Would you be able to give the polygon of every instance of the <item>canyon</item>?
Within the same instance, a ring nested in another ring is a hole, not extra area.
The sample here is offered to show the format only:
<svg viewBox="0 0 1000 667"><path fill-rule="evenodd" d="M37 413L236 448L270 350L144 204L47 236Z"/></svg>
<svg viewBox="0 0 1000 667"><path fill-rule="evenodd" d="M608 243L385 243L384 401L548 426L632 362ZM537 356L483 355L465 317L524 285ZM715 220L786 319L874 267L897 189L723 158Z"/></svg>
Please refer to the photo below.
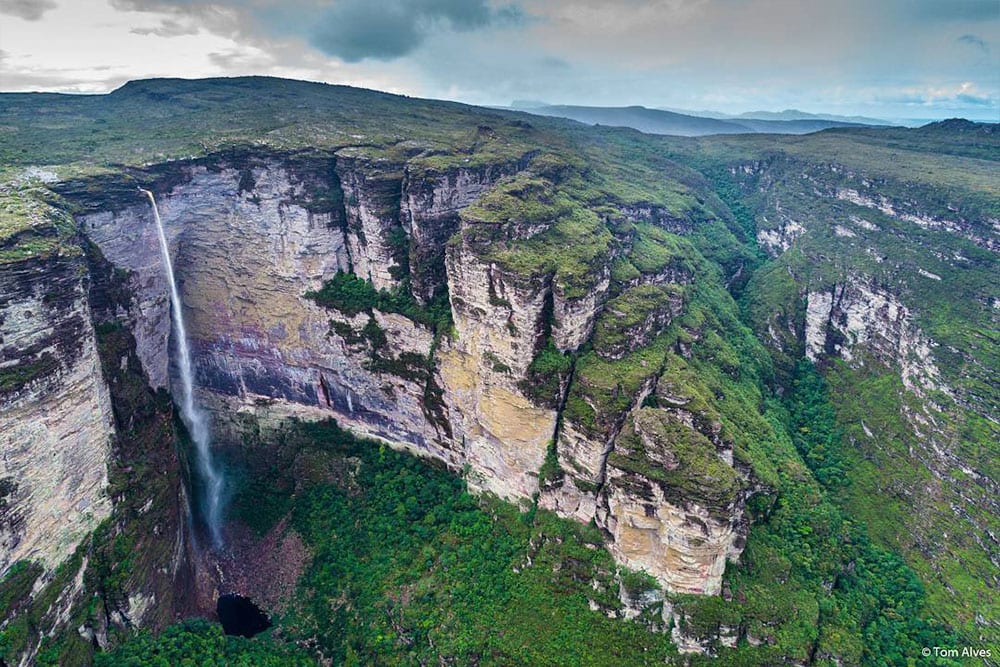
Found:
<svg viewBox="0 0 1000 667"><path fill-rule="evenodd" d="M296 532L253 540L235 516L221 527L230 554L207 556L189 519L200 511L189 434L172 404L180 390L171 323L171 297L147 190L155 197L187 327L197 402L209 413L213 451L234 479L280 453L276 442L301 424L334 422L369 445L408 452L461 477L468 491L514 505L528 518L541 510L595 530L613 560L621 602L588 601L592 610L643 620L685 654L715 654L741 645L770 650L782 620L759 609L737 613L747 590L756 595L793 569L771 550L790 500L830 513L825 494L863 517L871 497L888 492L868 466L889 456L924 481L918 490L893 477L890 492L914 502L913 539L894 543L873 520L869 530L902 553L966 627L988 639L996 624L970 616L968 599L982 600L995 553L996 486L985 441L996 427L988 351L978 343L961 353L955 335L984 331L989 289L975 282L995 269L995 200L988 189L955 200L937 189L898 198L892 169L836 166L802 154L749 161L725 156L703 174L680 164L736 145L686 143L660 138L638 150L627 131L572 127L560 121L381 97L372 92L302 85L295 93L331 101L333 134L275 135L242 142L191 149L188 140L163 139L150 154L96 167L75 156L66 168L13 168L0 190L5 219L0 261L0 568L32 582L14 595L4 623L34 618L19 660L26 665L44 652L46 638L68 631L100 651L133 627L160 628L191 612L210 616L219 595L260 596L279 604L238 562L256 548L263 570L303 547ZM825 372L851 447L864 454L852 494L818 485L775 401L793 392L804 362ZM957 257L966 257L972 304L959 327L925 315L950 286ZM877 381L899 385L881 431L853 415L848 385L885 392ZM189 94L183 84L136 82L115 93L124 105ZM932 556L943 549L969 566L974 582L958 594ZM423 122L383 138L378 115L403 108ZM357 461L347 456L322 474L350 490ZM967 525L970 539L935 545L931 530ZM804 545L836 521L811 519L795 539ZM898 259L911 262L897 284L881 272ZM625 591L632 572L650 577L631 598ZM894 428L909 453L879 439ZM369 117L350 110L356 96L371 105ZM989 176L996 167L968 162L959 166ZM811 652L836 651L812 637ZM920 304L911 281L932 296ZM103 613L83 612L92 596ZM797 613L812 614L813 607L792 601ZM307 555L288 568L301 574ZM824 571L817 590L836 577Z"/></svg>

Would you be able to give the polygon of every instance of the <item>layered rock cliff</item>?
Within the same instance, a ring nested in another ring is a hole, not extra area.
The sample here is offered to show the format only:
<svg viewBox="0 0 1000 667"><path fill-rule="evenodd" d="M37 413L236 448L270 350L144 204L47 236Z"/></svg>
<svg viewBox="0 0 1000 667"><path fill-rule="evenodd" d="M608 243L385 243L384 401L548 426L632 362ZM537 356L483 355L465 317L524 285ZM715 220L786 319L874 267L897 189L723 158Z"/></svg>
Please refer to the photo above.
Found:
<svg viewBox="0 0 1000 667"><path fill-rule="evenodd" d="M291 431L290 422L334 419L345 429L444 463L475 491L495 494L528 510L546 509L590 526L620 565L594 579L591 608L618 615L605 598L617 580L626 614L670 635L681 651L745 651L761 664L806 663L816 656L857 663L860 640L923 614L915 578L883 577L881 567L909 572L854 527L863 523L876 543L902 552L931 588L930 599L974 633L990 625L969 611L987 600L996 548L995 503L990 437L995 431L995 356L989 332L995 306L995 203L982 184L993 171L949 143L942 186L928 180L941 156L915 158L922 175L913 183L873 137L856 141L872 171L826 157L833 135L776 145L685 143L347 89L301 86L310 101L291 110L283 84L260 113L243 105L257 81L206 83L218 103L187 81L131 85L92 113L111 129L95 158L78 135L64 146L57 131L14 113L10 125L31 129L33 163L79 161L37 181L39 169L2 179L33 192L5 200L0 238L0 374L4 599L13 600L0 622L3 637L26 638L5 660L29 661L59 643L61 663L74 665L133 626L162 626L215 591L211 580L192 591L184 488L186 440L173 411L169 305L150 208L136 186L155 192L173 256L193 349L200 401L212 410L217 453L237 467L250 456L266 474L269 436ZM796 446L813 424L790 422L803 365L824 372L837 408L827 443L844 487L821 484L815 466L832 462ZM138 143L115 105L156 111L167 129ZM666 157L697 164L712 182ZM572 564L556 578L581 575Z"/></svg>
<svg viewBox="0 0 1000 667"><path fill-rule="evenodd" d="M173 427L173 412L167 392L154 393L135 353L136 343L127 325L135 320L136 307L122 271L117 271L76 231L73 222L35 182L2 192L6 211L19 210L22 229L4 245L0 267L3 296L0 313L4 361L0 394L3 459L3 564L6 575L3 660L28 666L43 652L61 664L84 664L92 650L138 625L162 626L183 608L185 567L184 505Z"/></svg>
<svg viewBox="0 0 1000 667"><path fill-rule="evenodd" d="M571 389L569 373L556 379L551 396L540 396L532 387L539 379L531 369L545 348L561 359L593 338L612 367L629 355L643 354L685 308L680 284L695 279L670 235L649 223L620 242L605 231L579 279L544 265L526 270L511 259L519 244L560 228L559 216L534 222L518 217L495 220L473 205L486 193L503 198L521 181L544 178L529 155L515 161L430 169L419 160L397 165L349 148L331 155L228 154L150 172L179 276L200 390L222 411L258 411L310 419L334 418L355 432L438 459L465 473L472 487L525 503L540 492L539 473L554 450L557 465L569 471L585 470L585 492L547 489L541 504L580 521L596 520L607 532L614 553L624 563L649 571L674 591L718 593L725 560L738 557L746 527L740 509L745 497L736 493L710 529L700 515L708 511L703 502L673 494L673 505L648 489L669 487L664 482L624 484L621 471L603 488L617 432L655 386L661 362L651 357L646 379L626 403L595 407L604 426L598 434L561 415ZM85 210L77 217L81 228L112 264L128 272L128 286L137 296L131 322L143 366L155 387L167 384L168 298L158 260L150 209L137 192L108 199L77 195ZM631 244L641 248L640 269L609 298L612 256L630 252ZM346 280L372 297L360 305L322 297ZM450 323L430 321L419 313L447 293ZM632 515L637 511L659 513L654 527ZM646 478L654 472L630 470L631 478ZM731 470L732 457L720 456L721 465ZM72 201L79 185L65 190ZM506 182L498 195L490 186Z"/></svg>
<svg viewBox="0 0 1000 667"><path fill-rule="evenodd" d="M67 217L40 200L31 188L5 193L6 201L29 209L30 220L17 242L28 248L19 255L4 257L0 264L0 407L0 484L3 492L0 523L0 569L20 560L38 560L51 569L67 558L79 542L110 514L111 506L106 492L113 428L108 390L102 377L87 296L89 279L81 251L66 235ZM26 236L36 239L37 249L28 244Z"/></svg>
<svg viewBox="0 0 1000 667"><path fill-rule="evenodd" d="M973 165L960 155L937 160L935 171L890 168L884 163L868 164L845 155L834 161L809 156L781 156L732 167L730 172L754 204L759 242L772 258L750 284L754 325L787 373L798 358L808 359L826 373L851 452L856 452L849 503L864 515L872 496L884 501L869 523L877 537L903 551L935 590L941 615L962 619L974 634L996 632L983 613L973 613L963 600L976 598L989 607L990 573L1000 561L1000 543L996 541L998 503L995 458L997 395L988 369L996 364L995 346L988 342L996 322L996 203L977 183L959 176ZM909 164L920 165L930 158L925 145L903 142ZM960 563L973 577L963 580L939 565L944 559ZM946 128L931 126L918 132L929 143ZM901 532L881 523L886 515L907 528ZM991 137L991 127L970 129ZM945 545L939 535L952 535Z"/></svg>

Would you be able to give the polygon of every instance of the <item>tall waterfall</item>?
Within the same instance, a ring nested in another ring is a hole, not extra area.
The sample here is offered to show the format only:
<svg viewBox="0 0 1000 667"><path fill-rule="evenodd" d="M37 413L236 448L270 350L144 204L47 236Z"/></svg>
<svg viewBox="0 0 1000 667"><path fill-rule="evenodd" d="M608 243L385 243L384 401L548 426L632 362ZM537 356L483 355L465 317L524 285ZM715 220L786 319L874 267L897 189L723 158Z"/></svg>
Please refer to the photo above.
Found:
<svg viewBox="0 0 1000 667"><path fill-rule="evenodd" d="M158 234L163 265L169 284L173 326L176 340L178 364L181 383L181 416L190 433L196 449L196 469L204 488L204 507L205 521L214 547L222 546L221 525L221 510L223 479L215 467L210 448L210 434L206 415L195 402L194 391L193 368L180 297L176 283L168 245L154 196L151 191L140 189L148 198L152 206Z"/></svg>

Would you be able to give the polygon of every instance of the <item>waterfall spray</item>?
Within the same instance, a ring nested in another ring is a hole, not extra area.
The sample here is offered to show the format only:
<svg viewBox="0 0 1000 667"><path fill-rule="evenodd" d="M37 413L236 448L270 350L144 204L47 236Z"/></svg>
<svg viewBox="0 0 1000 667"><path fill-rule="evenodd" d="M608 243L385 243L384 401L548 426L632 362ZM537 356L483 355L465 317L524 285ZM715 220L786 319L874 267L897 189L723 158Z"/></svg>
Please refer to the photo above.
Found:
<svg viewBox="0 0 1000 667"><path fill-rule="evenodd" d="M158 234L163 266L169 283L173 325L175 335L181 384L181 417L189 431L196 448L196 467L204 487L204 508L206 524L214 547L222 546L221 527L221 499L223 480L214 465L210 448L210 436L207 417L195 402L194 391L193 369L180 298L175 279L169 249L153 192L139 188L151 202Z"/></svg>

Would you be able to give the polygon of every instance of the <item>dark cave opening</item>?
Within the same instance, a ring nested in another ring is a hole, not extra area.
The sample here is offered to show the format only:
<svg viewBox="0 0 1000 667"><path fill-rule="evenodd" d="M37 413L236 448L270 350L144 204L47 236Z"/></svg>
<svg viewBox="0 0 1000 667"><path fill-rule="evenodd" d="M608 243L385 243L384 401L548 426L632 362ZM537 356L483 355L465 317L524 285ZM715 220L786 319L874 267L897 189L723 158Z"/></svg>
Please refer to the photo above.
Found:
<svg viewBox="0 0 1000 667"><path fill-rule="evenodd" d="M250 638L269 628L272 624L266 613L262 610L250 599L240 595L230 593L219 597L217 603L217 614L226 635L237 635Z"/></svg>

